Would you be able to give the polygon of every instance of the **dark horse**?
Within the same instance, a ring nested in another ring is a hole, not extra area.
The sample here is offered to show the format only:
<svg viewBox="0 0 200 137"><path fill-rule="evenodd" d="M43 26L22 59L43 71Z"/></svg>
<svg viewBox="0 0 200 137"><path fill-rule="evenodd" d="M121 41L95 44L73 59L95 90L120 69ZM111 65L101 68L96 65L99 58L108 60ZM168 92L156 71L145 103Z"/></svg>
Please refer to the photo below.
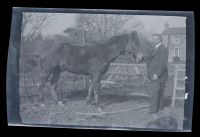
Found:
<svg viewBox="0 0 200 137"><path fill-rule="evenodd" d="M106 73L108 69L110 64L118 57L126 53L131 54L134 56L137 56L137 50L139 46L138 36L136 31L129 34L122 34L111 38L104 42L96 44L89 46L78 47L75 45L67 43L61 44L50 54L47 56L43 62L47 64L45 68L47 73L41 86L40 87L40 91L44 88L46 82L50 81L53 88L52 92L51 92L53 96L55 101L61 100L55 92L57 86L57 82L62 71L67 71L76 74L80 74L87 75L91 78L91 83L89 84L89 88L88 95L86 99L87 102L90 102L92 93L94 93L95 97L95 104L97 104L99 99L100 86L101 76ZM40 97L43 98L42 92Z"/></svg>

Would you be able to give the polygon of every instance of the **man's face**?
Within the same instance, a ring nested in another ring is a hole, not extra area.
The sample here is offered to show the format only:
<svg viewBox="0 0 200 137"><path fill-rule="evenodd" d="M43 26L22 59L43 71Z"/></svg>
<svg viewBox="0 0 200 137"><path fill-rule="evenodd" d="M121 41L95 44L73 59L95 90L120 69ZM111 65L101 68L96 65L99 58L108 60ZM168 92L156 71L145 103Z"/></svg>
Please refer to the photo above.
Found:
<svg viewBox="0 0 200 137"><path fill-rule="evenodd" d="M152 40L154 45L155 45L161 42L160 37L158 36L152 36Z"/></svg>

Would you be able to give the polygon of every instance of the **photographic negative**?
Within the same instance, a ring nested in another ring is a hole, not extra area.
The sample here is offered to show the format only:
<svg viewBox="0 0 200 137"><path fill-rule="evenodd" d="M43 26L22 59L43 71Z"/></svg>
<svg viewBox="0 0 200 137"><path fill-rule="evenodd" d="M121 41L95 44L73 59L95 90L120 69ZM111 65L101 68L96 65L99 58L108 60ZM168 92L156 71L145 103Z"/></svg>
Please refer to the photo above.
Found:
<svg viewBox="0 0 200 137"><path fill-rule="evenodd" d="M150 11L97 10L75 9L49 9L27 8L14 8L13 13L7 69L7 95L8 121L9 125L40 126L75 128L84 128L130 130L181 131L191 131L194 75L194 21L192 12Z"/></svg>

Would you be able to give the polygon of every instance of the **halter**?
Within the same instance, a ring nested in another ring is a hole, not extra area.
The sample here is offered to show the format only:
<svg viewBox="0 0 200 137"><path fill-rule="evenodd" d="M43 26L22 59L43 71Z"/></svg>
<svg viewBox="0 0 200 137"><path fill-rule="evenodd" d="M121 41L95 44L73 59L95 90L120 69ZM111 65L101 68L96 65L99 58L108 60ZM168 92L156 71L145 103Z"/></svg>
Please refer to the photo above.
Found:
<svg viewBox="0 0 200 137"><path fill-rule="evenodd" d="M128 37L128 43L130 47L131 40L130 36L131 38L131 32L129 30ZM133 53L131 52L130 56L131 54L131 57L133 57Z"/></svg>

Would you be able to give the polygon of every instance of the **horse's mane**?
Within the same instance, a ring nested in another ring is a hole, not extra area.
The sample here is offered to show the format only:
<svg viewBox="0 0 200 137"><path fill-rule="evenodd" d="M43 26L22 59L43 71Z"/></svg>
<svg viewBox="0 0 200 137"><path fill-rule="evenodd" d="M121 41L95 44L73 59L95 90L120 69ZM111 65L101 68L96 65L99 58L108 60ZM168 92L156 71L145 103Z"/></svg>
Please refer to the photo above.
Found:
<svg viewBox="0 0 200 137"><path fill-rule="evenodd" d="M108 39L104 42L107 46L108 43L108 45L114 43L119 42L124 39L126 38L128 42L128 38L130 38L127 36L130 36L126 33L122 33L124 34L117 35L112 37Z"/></svg>
<svg viewBox="0 0 200 137"><path fill-rule="evenodd" d="M82 44L78 45L72 43L66 42L61 43L60 49L61 48L67 46L65 45L75 48L82 48L95 47L102 46L100 47L104 46L105 46L105 47L114 43L118 43L119 42L125 38L127 38L128 41L128 34L119 34L121 35L114 36L110 38L109 38L106 40L102 42L97 42L90 44L80 45Z"/></svg>

